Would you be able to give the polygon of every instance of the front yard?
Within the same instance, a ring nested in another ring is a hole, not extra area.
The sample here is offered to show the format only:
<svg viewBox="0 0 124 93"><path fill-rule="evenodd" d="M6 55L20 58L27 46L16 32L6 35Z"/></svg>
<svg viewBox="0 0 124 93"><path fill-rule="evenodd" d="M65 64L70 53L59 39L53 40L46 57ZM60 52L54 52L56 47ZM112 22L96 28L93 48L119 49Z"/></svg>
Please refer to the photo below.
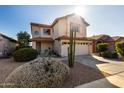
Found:
<svg viewBox="0 0 124 93"><path fill-rule="evenodd" d="M75 62L75 64L74 68L71 68L70 71L70 75L65 81L62 87L67 88L71 87L75 87L79 85L93 81L99 79L103 78L110 75L110 74L105 73L100 71L97 69L95 69L86 65L82 64L78 62ZM16 68L21 65L25 63L26 62L14 62L12 58L8 59L0 59L0 80L1 86L2 88L2 84L8 75ZM62 62L66 64L67 64L67 60L63 60ZM102 63L101 61L100 63Z"/></svg>
<svg viewBox="0 0 124 93"><path fill-rule="evenodd" d="M71 74L70 74L69 78L67 78L63 86L65 88L71 87L69 88L74 87L75 87L79 85L94 81L99 79L104 78L107 76L110 76L110 74L105 73L98 70L90 67L77 62L75 62L75 64L74 68L70 69ZM62 61L66 64L67 64L67 61Z"/></svg>
<svg viewBox="0 0 124 93"><path fill-rule="evenodd" d="M26 62L14 62L12 58L7 58L9 59L0 59L0 87L4 81L9 74L16 68L21 65L25 63Z"/></svg>

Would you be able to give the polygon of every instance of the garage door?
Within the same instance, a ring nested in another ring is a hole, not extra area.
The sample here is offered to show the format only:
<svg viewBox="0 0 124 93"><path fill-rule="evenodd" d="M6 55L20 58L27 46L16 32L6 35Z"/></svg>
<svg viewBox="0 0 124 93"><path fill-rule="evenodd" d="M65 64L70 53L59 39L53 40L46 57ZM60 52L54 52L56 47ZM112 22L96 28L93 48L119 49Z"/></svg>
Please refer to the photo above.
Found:
<svg viewBox="0 0 124 93"><path fill-rule="evenodd" d="M89 54L89 46L85 44L86 45L82 44L83 45L79 44L80 45L76 44L75 48L76 50L75 51L75 55L85 55ZM68 49L67 51L68 46L67 43L66 45L62 45L61 50L61 55L63 56L67 56L68 54Z"/></svg>
<svg viewBox="0 0 124 93"><path fill-rule="evenodd" d="M88 45L76 45L76 48L75 55L86 55L90 52L89 51Z"/></svg>

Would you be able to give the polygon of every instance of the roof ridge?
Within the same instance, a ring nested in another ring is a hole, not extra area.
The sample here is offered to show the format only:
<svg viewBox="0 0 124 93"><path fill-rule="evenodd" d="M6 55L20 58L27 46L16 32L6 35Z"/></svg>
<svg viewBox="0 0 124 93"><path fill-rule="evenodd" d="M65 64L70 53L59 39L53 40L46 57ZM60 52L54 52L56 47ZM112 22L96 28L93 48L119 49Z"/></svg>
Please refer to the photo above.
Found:
<svg viewBox="0 0 124 93"><path fill-rule="evenodd" d="M34 25L40 25L38 26L42 25L46 26L44 25L52 27L53 26L54 26L59 19L67 17L73 15L77 15L75 13L71 13L71 14L66 15L55 18L53 22L51 23L53 24L45 24L32 22L29 24ZM89 25L82 16L78 15L78 16L82 17L81 18L88 27Z"/></svg>
<svg viewBox="0 0 124 93"><path fill-rule="evenodd" d="M13 38L1 33L0 34L0 35L12 41L17 42L17 40L13 39Z"/></svg>

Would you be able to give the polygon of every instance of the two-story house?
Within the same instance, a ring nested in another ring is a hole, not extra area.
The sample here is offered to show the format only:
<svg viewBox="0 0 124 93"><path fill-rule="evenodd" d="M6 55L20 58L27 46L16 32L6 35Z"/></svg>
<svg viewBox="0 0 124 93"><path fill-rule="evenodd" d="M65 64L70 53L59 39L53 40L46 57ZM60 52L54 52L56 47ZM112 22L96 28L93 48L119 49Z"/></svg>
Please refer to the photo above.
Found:
<svg viewBox="0 0 124 93"><path fill-rule="evenodd" d="M93 49L93 40L87 38L87 26L89 26L89 24L80 16L75 14L71 14L62 17L56 18L52 24L50 25L34 23L31 23L31 27L32 41L32 46L33 48L38 50L40 53L44 53L45 50L49 48L53 49L58 55L63 56L67 56L68 52L67 49L69 45L70 30L71 31L76 31L76 51L76 55L86 55L92 53Z"/></svg>

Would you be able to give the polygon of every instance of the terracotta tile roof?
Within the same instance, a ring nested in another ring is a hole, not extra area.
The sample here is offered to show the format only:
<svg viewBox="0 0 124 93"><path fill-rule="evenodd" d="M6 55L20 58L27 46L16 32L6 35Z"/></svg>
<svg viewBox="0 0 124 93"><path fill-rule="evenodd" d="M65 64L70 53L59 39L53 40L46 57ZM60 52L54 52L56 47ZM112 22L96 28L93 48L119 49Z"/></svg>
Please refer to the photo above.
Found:
<svg viewBox="0 0 124 93"><path fill-rule="evenodd" d="M107 36L109 35L101 34L100 35L96 35L89 37L89 38L97 40L98 39L102 38L103 36Z"/></svg>
<svg viewBox="0 0 124 93"><path fill-rule="evenodd" d="M101 35L96 35L88 38L90 38L96 40L101 40L111 42L115 41L114 40L111 36L103 34L99 34Z"/></svg>
<svg viewBox="0 0 124 93"><path fill-rule="evenodd" d="M113 37L112 37L115 41L121 38L124 39L124 37L120 36L115 36Z"/></svg>
<svg viewBox="0 0 124 93"><path fill-rule="evenodd" d="M53 42L54 40L50 37L35 37L37 38L32 38L31 41L40 41L49 42Z"/></svg>
<svg viewBox="0 0 124 93"><path fill-rule="evenodd" d="M44 24L36 23L30 23L30 24L35 26L44 27L51 28L51 25Z"/></svg>
<svg viewBox="0 0 124 93"><path fill-rule="evenodd" d="M61 36L55 39L56 40L69 40L71 38L67 36ZM76 37L76 40L83 40L92 41L94 40L89 38L83 37Z"/></svg>
<svg viewBox="0 0 124 93"><path fill-rule="evenodd" d="M13 42L17 43L18 42L14 39L5 35L1 33L0 32L0 36L1 36Z"/></svg>

